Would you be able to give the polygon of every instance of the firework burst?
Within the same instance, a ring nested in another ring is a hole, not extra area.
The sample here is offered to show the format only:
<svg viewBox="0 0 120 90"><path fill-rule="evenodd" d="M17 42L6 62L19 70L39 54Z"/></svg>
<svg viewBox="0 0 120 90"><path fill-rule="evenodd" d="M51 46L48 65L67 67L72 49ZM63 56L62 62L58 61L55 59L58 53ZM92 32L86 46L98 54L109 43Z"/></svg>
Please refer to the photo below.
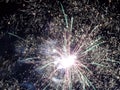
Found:
<svg viewBox="0 0 120 90"><path fill-rule="evenodd" d="M118 69L120 63L118 59L119 59L119 45L120 47L119 38L119 15L117 15L118 12L114 13L115 7L117 6L110 4L107 8L105 4L101 5L95 3L93 4L86 4L78 0L73 2L68 0L68 2L63 0L63 4L67 5L66 10L68 14L66 14L61 3L61 6L63 15L59 12L59 8L58 3L48 3L48 1L38 3L32 2L24 6L26 8L21 10L17 13L5 16L2 20L1 25L2 26L1 30L1 42L4 44L1 48L3 52L1 59L1 79L0 84L1 82L1 88L5 89L10 88L15 88L11 90L21 89L25 88L28 89L32 88L40 90L92 90L104 88L106 90L119 88L119 67ZM66 15L73 16L71 20ZM8 31L10 36L6 35ZM104 44L103 40L108 42ZM11 53L11 49L13 52L15 48L15 52ZM74 22L72 21L74 16ZM102 36L102 40L100 37L98 36ZM9 47L9 42L11 42ZM112 60L116 59L116 61ZM17 36L20 35L21 37Z"/></svg>
<svg viewBox="0 0 120 90"><path fill-rule="evenodd" d="M37 55L34 57L29 58L20 60L17 62L28 63L26 64L31 63L36 65L34 70L40 74L42 79L47 79L43 82L44 86L43 90L45 90L49 87L52 87L59 90L72 90L74 86L75 83L79 83L80 88L82 87L83 90L85 90L87 86L88 87L92 87L93 90L95 90L95 88L91 82L87 77L88 74L92 74L92 72L89 68L90 65L102 65L91 61L86 61L86 59L92 51L94 52L91 58L89 59L94 59L93 57L95 56L94 53L98 51L97 50L95 51L96 47L97 49L99 45L103 43L101 40L101 38L98 38L95 40L92 39L91 36L95 29L99 27L100 26L96 26L90 33L89 30L82 30L83 32L82 34L74 33L74 34L72 33L73 21L73 16L71 19L70 26L69 28L67 16L66 14L61 3L62 10L64 15L66 26L63 30L59 30L58 32L51 31L51 36L55 38L55 39L48 37L48 39L44 39L42 38L43 43L39 45L38 44L35 52L37 51ZM21 38L10 33L9 34L21 39ZM30 51L31 53L31 49L27 50L29 51L25 51L25 53L29 52ZM26 41L22 39L25 43ZM36 64L37 61L37 66ZM58 34L59 32L59 36ZM34 52L33 50L32 52ZM47 82L47 86L46 84ZM28 44L28 41L27 42Z"/></svg>
<svg viewBox="0 0 120 90"><path fill-rule="evenodd" d="M98 48L100 44L105 43L101 41L101 38L98 38L95 40L92 39L91 36L94 31L98 26L95 27L91 32L85 31L83 30L84 33L80 35L72 33L73 17L71 19L70 27L68 27L68 20L64 11L62 6L62 8L66 23L66 28L63 29L65 30L60 31L59 35L57 37L57 33L51 33L54 35L51 35L57 39L53 39L49 38L46 40L42 38L43 43L39 45L37 45L37 48L33 47L35 50L33 51L32 48L27 49L26 47L25 51L22 51L22 53L26 53L25 55L29 54L30 52L36 52L37 50L37 54L35 54L35 57L27 58L24 56L23 55L24 59L23 58L18 60L18 62L22 63L31 64L35 64L35 71L42 75L41 76L42 79L47 79L42 83L43 87L44 85L43 90L45 90L49 87L52 87L57 90L71 90L74 88L74 84L77 83L79 83L80 89L82 86L82 90L85 90L87 86L88 87L92 87L93 90L96 90L92 83L88 78L87 76L88 74L92 74L92 72L89 68L90 65L103 65L90 61L86 61L86 59L89 55L90 52L92 56L91 60L96 58L92 58L97 56L94 54L99 52L95 49ZM24 42L30 43L29 40L25 40L11 33L8 33L11 35L23 40L23 42ZM21 53L21 49L19 49L23 47L17 47L17 51L20 51ZM27 48L26 44L25 45ZM101 55L104 56L106 55ZM36 64L37 62L37 66ZM47 82L47 86L46 84Z"/></svg>
<svg viewBox="0 0 120 90"><path fill-rule="evenodd" d="M72 30L73 18L71 18L71 20L70 29L67 25L63 32L62 33L60 39L56 40L43 40L45 41L43 45L40 46L40 53L45 56L45 58L43 62L42 61L42 66L37 67L36 70L38 72L42 71L40 70L45 70L45 75L42 76L45 77L49 77L47 78L51 81L50 82L44 89L46 89L52 83L57 84L57 87L55 87L56 89L60 88L64 90L70 90L74 87L72 85L77 82L79 82L81 85L83 90L85 90L86 86L91 87L95 90L95 88L89 80L86 75L86 74L91 73L93 72L87 67L92 63L88 63L84 62L88 53L89 52L93 50L97 47L102 43L99 38L93 41L90 37L91 34L85 33L85 35L82 35L79 39L74 37L72 34ZM66 18L65 19L67 22Z"/></svg>

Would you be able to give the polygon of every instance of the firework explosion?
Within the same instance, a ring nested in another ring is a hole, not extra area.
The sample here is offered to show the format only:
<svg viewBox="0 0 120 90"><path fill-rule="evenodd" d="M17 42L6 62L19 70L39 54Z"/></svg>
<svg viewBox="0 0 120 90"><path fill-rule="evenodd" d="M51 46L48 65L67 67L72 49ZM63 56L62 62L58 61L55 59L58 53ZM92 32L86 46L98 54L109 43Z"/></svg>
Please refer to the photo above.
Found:
<svg viewBox="0 0 120 90"><path fill-rule="evenodd" d="M60 32L51 32L51 38L49 37L46 39L41 38L43 43L39 45L35 45L37 46L37 48L33 47L36 51L29 50L26 50L22 52L27 54L27 51L29 52L28 53L37 51L37 53L36 57L25 58L23 59L19 59L18 62L23 63L31 64L35 64L35 71L39 73L40 75L42 72L41 78L44 79L44 78L48 81L44 81L45 87L44 85L43 90L45 90L49 87L53 87L53 85L55 85L54 89L70 90L73 89L75 83L79 83L79 84L83 90L85 90L87 86L88 87L92 87L93 90L95 90L95 88L91 81L87 78L87 75L92 74L92 72L89 68L89 66L94 65L102 65L97 63L92 62L93 57L95 57L100 44L104 43L102 42L100 37L94 40L93 41L92 36L93 34L95 29L99 27L99 26L94 27L94 28L92 31L82 30L82 34L80 34L72 33L73 21L73 17L71 18L70 27L68 24L68 19L66 15L62 5L61 5L65 20L66 26L63 30L60 30ZM11 33L8 33L11 35L23 40L23 42L31 43L29 41L29 40L27 41ZM91 57L89 61L88 59L89 53L91 53L92 55L92 59ZM24 47L25 49L24 45L23 47L17 47L18 52ZM101 55L98 56L102 59ZM57 39L52 39L52 38L56 38ZM36 64L37 62L37 66ZM47 82L47 86L46 84Z"/></svg>
<svg viewBox="0 0 120 90"><path fill-rule="evenodd" d="M95 82L93 82L96 78L91 79L93 75L93 73L95 68L93 67L101 66L104 70L104 67L107 67L107 65L105 66L103 61L108 60L106 50L103 48L99 46L104 43L101 38L102 37L96 37L96 33L98 33L99 29L102 27L109 25L109 20L111 20L111 17L110 19L100 13L94 8L87 6L85 8L81 9L82 11L79 13L83 12L84 16L87 16L90 8L90 15L93 18L89 17L91 25L90 23L89 25L89 20L82 23L77 21L77 23L80 23L80 27L76 25L74 26L73 17L71 19L69 24L69 20L64 10L62 5L61 4L63 14L65 19L63 23L67 24L64 27L64 25L58 29L58 26L56 29L56 22L50 22L50 31L44 30L43 29L42 35L43 33L43 38L41 34L38 39L34 38L34 36L27 36L27 39L24 39L12 33L8 33L8 34L16 37L23 41L17 42L16 48L15 48L19 58L18 59L17 63L24 64L22 65L30 64L34 64L34 70L28 70L28 71L31 75L31 73L35 72L36 77L38 75L39 77L34 84L38 83L39 87L38 88L36 84L36 88L44 90L47 90L51 88L53 89L62 90L76 90L76 88L80 90L85 90L89 88L93 90L95 90L96 85L94 87ZM29 86L29 83L24 83L26 84L22 86ZM87 8L86 9L87 14L86 15L83 9ZM61 19L55 18L58 21L62 21ZM24 78L20 81L24 82ZM36 20L34 17L32 21ZM78 19L75 17L74 15L74 19ZM45 33L49 32L49 35ZM25 76L21 76L22 79ZM30 81L30 78L28 78L28 81ZM81 19L85 18L87 17L83 17ZM77 27L77 29L74 28L73 27ZM32 83L33 87L35 86ZM80 30L78 30L79 27ZM91 15L94 14L96 15ZM85 20L80 20L83 21Z"/></svg>
<svg viewBox="0 0 120 90"><path fill-rule="evenodd" d="M103 43L103 42L100 41L100 38L93 40L90 38L91 32L88 35L88 32L85 32L85 34L76 38L74 36L74 40L72 34L72 30L73 18L71 18L71 20L70 29L66 24L66 28L60 33L62 33L60 38L61 39L57 38L59 40L51 40L49 37L49 40L43 40L44 42L44 44L39 46L40 55L41 53L44 57L45 56L43 63L42 61L42 66L37 67L36 70L37 72L41 72L41 70L45 70L45 75L42 76L44 77L48 77L49 83L44 89L46 89L49 85L53 83L58 85L54 88L58 89L60 88L63 90L69 89L70 90L72 89L72 85L77 82L79 82L81 85L83 90L85 90L86 86L91 87L95 90L94 86L92 84L88 79L86 75L86 73L93 73L91 72L93 71L89 70L88 66L93 64L95 63L88 63L84 62L88 53L96 48L98 48L99 45ZM68 23L67 18L65 18L65 19Z"/></svg>
<svg viewBox="0 0 120 90"><path fill-rule="evenodd" d="M88 79L86 75L88 74L92 74L92 71L88 68L89 66L94 64L99 65L98 63L94 63L91 61L86 61L86 59L89 55L89 52L93 54L92 56L91 60L94 59L93 57L96 56L95 51L96 52L98 53L97 48L99 48L99 45L103 43L100 38L95 39L97 40L93 40L90 38L92 34L94 29L89 33L86 31L83 32L85 33L79 36L74 35L72 32L73 17L71 18L70 29L66 24L66 28L62 31L61 30L59 38L58 39L57 35L54 35L58 33L52 33L54 37L56 36L56 39L53 39L49 38L46 40L42 38L43 43L39 45L37 45L37 48L33 47L36 51L37 50L38 54L37 53L36 57L24 58L18 60L19 63L33 64L37 65L35 67L35 71L39 73L40 75L42 71L42 75L41 78L45 78L48 80L47 83L48 83L47 86L45 86L43 90L47 89L49 86L56 85L55 89L69 90L72 89L74 84L76 83L80 83L80 85L82 88L84 90L87 88L85 87L91 87L95 90L95 88L92 84L92 82ZM24 46L23 47L16 47L19 53L22 48L25 49L21 52L23 53L27 53L27 51L29 55L30 51L35 52L37 52L30 49L31 50L26 50ZM27 42L21 38L11 33L8 33L18 38L23 40L23 42ZM65 19L68 23L67 18L65 18ZM101 55L98 56L101 58ZM29 40L27 40L28 43ZM45 83L47 82L46 81L44 82ZM35 64L37 63L38 65ZM94 52L92 53L92 51Z"/></svg>

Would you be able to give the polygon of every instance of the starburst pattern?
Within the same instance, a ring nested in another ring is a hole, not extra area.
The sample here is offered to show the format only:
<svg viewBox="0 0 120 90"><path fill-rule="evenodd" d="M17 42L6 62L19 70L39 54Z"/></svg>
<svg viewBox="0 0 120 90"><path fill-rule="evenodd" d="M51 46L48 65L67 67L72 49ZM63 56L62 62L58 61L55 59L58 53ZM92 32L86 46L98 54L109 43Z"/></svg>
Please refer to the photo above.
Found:
<svg viewBox="0 0 120 90"><path fill-rule="evenodd" d="M35 66L35 71L40 75L40 79L44 81L40 81L42 84L40 86L43 90L47 90L48 88L52 87L52 89L61 90L72 90L76 88L83 89L81 90L85 90L88 88L92 88L92 90L96 90L90 79L91 75L93 75L93 68L91 69L90 67L98 66L103 67L108 67L101 63L105 60L107 61L107 51L103 48L99 46L105 42L103 41L102 41L101 37L96 37L95 35L101 25L102 24L97 25L93 27L88 25L80 25L84 27L81 27L78 31L73 28L73 18L72 16L69 24L68 19L66 12L65 14L65 12L63 7L61 3L61 6L64 17L66 25L61 28L61 27L58 29L55 24L51 22L49 28L50 26L49 36L48 34L38 40L35 41L40 41L40 43L39 44L33 41L31 42L35 44L28 50L27 46L26 45L22 47L17 47L17 51L22 51L19 49L24 47L24 52L23 52L26 56L23 58L18 60L18 62L23 63L30 64L34 64ZM11 33L9 33L9 34L18 38L25 42L25 43L30 44L29 40L25 40L18 36ZM26 57L27 56L31 56L30 58Z"/></svg>
<svg viewBox="0 0 120 90"><path fill-rule="evenodd" d="M37 67L36 71L39 72L42 70L45 70L45 75L42 75L48 77L48 78L50 81L51 82L47 85L49 86L52 82L58 85L54 88L60 88L64 90L72 89L72 85L76 82L79 82L84 90L85 90L86 86L91 87L95 90L95 88L89 80L86 75L88 73L92 73L92 71L87 67L92 63L88 63L84 62L88 53L89 52L93 50L99 46L99 45L103 43L103 42L99 41L102 40L99 38L95 40L93 40L90 38L91 32L89 35L88 32L87 32L78 38L75 39L76 38L72 35L72 30L73 18L71 18L71 26L69 30L68 26L62 31L61 38L57 40L53 40L49 39L50 40L44 40L44 45L43 43L40 47L40 52L45 58L41 66ZM44 89L45 89L48 87L46 86ZM72 36L73 37L74 37L74 40L73 40Z"/></svg>
<svg viewBox="0 0 120 90"><path fill-rule="evenodd" d="M22 60L18 60L19 62L26 63L31 63L36 64L36 62L39 64L35 66L35 71L39 73L40 74L42 79L46 78L46 80L48 80L43 82L44 86L43 90L45 90L49 87L53 87L55 89L69 90L73 89L75 83L79 83L79 86L81 86L83 90L85 90L87 86L88 87L92 87L93 90L95 90L95 88L91 81L88 79L87 75L91 74L92 76L92 72L89 68L89 66L94 65L102 65L91 61L94 59L96 59L96 54L94 53L98 53L98 49L101 44L105 42L102 42L100 37L96 38L95 40L91 38L96 28L100 27L98 26L94 27L91 31L86 29L82 29L81 33L72 33L73 23L73 17L71 18L70 27L68 24L68 19L63 8L62 3L61 5L63 14L65 19L66 27L61 30L54 32L54 30L49 33L51 33L50 36L52 37L47 37L47 39L42 38L42 43L39 45L37 45L37 53L36 57L27 58ZM87 60L90 55L91 52L92 58L89 58L91 60ZM20 40L21 38L10 33L9 34L19 38ZM101 55L99 55L100 58L102 59ZM25 43L26 41L22 39ZM28 40L27 43L29 43ZM106 56L104 55L102 55L102 56ZM37 59L37 62L36 60L34 59ZM54 87L52 86L55 85ZM47 86L46 84L47 82Z"/></svg>

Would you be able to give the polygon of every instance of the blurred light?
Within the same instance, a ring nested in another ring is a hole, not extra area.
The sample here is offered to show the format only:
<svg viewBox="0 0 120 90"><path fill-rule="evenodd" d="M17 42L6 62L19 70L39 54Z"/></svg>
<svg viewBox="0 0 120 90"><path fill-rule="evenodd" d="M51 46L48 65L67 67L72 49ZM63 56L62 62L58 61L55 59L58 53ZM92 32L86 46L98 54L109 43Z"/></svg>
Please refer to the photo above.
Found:
<svg viewBox="0 0 120 90"><path fill-rule="evenodd" d="M60 59L57 61L59 63L58 68L58 69L67 68L72 67L70 66L74 65L76 57L75 55L70 55L68 56L64 56Z"/></svg>

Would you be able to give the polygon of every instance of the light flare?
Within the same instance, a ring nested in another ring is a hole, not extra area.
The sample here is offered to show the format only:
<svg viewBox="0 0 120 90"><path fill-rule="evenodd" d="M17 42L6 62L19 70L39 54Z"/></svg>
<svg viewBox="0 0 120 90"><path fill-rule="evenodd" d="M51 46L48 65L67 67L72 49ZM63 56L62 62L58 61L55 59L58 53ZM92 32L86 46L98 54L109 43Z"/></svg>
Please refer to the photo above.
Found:
<svg viewBox="0 0 120 90"><path fill-rule="evenodd" d="M63 57L56 59L58 60L54 62L58 62L54 64L58 64L58 67L56 68L60 69L64 68L63 69L69 68L75 64L76 56L74 55L70 55L66 56L61 56Z"/></svg>

